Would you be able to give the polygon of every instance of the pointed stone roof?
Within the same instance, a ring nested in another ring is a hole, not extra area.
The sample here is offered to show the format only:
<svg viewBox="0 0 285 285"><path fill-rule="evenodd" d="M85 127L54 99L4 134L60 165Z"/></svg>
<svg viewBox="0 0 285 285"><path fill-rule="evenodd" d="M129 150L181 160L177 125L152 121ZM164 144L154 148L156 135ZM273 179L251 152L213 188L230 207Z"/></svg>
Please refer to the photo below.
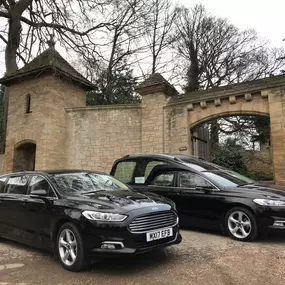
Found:
<svg viewBox="0 0 285 285"><path fill-rule="evenodd" d="M154 93L159 92L164 92L169 96L176 95L178 94L177 90L159 73L155 73L151 75L135 89L141 95L145 95Z"/></svg>
<svg viewBox="0 0 285 285"><path fill-rule="evenodd" d="M80 86L87 91L95 89L95 86L85 78L70 65L53 47L50 47L22 68L13 73L6 76L0 79L0 83L6 86L9 86L14 83L44 75L49 74L53 74L68 81L70 81L74 84Z"/></svg>

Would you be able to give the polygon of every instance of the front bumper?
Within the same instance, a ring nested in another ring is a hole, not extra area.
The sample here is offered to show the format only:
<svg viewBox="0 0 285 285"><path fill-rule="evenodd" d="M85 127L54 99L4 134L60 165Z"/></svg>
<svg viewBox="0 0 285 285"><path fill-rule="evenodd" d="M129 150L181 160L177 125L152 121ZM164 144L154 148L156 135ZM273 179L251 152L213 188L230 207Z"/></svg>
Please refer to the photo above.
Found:
<svg viewBox="0 0 285 285"><path fill-rule="evenodd" d="M121 227L104 228L96 227L92 226L85 230L84 236L84 240L85 246L87 251L90 256L116 256L130 254L138 254L148 252L159 248L163 248L171 245L178 244L183 240L179 232L179 226L177 225L173 227L173 236L156 240L154 241L147 242L146 237L146 233L131 233L127 227ZM108 248L102 248L103 244L107 244L116 244L116 249Z"/></svg>
<svg viewBox="0 0 285 285"><path fill-rule="evenodd" d="M259 206L257 212L258 225L261 232L265 232L277 230L285 230L285 207L277 207Z"/></svg>

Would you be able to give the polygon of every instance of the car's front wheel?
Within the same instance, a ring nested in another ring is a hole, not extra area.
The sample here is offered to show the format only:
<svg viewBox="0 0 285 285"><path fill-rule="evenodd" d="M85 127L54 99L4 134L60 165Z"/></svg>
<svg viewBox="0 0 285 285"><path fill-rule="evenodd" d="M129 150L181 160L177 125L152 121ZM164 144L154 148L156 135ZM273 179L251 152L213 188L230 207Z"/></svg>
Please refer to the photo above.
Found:
<svg viewBox="0 0 285 285"><path fill-rule="evenodd" d="M58 256L62 265L66 270L73 271L79 271L83 269L88 265L88 261L86 253L84 246L82 237L78 229L74 224L70 223L64 223L59 230L57 237L57 242L56 244Z"/></svg>
<svg viewBox="0 0 285 285"><path fill-rule="evenodd" d="M244 208L240 207L236 207L231 209L227 212L227 213L225 217L225 224L228 234L234 239L241 241L251 241L257 238L258 234L258 231L256 219L252 213L248 210Z"/></svg>

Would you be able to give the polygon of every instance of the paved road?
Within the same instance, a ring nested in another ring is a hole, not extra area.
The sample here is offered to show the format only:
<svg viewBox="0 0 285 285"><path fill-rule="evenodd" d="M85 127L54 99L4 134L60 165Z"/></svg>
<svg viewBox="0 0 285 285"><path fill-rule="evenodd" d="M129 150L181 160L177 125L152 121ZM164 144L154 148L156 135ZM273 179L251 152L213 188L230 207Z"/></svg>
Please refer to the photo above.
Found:
<svg viewBox="0 0 285 285"><path fill-rule="evenodd" d="M158 252L130 258L107 260L94 264L86 272L73 273L63 270L58 262L50 254L0 239L0 285L7 284L68 284L119 285L171 285L175 284L180 285L200 285L204 284L219 285L223 284L230 285L249 284L253 285L266 284L283 285L285 281L285 235L268 237L262 239L254 243L239 243L217 233L182 230L183 243Z"/></svg>

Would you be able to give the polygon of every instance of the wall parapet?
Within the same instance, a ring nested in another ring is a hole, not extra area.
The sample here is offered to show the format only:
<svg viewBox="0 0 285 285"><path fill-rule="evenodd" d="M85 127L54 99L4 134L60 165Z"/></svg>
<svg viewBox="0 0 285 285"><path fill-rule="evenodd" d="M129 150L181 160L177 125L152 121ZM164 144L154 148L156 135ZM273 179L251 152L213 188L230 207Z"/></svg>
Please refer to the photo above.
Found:
<svg viewBox="0 0 285 285"><path fill-rule="evenodd" d="M262 98L266 98L267 94L266 90L277 87L285 86L285 75L279 75L242 83L235 84L214 88L207 90L196 91L173 97L169 100L166 106L167 107L178 105L181 105L189 103L199 103L202 101L207 101L205 102L213 101L216 99L220 99L229 98L230 96L234 96L238 97L241 96L245 96L246 100L250 100L249 94L254 94L261 93Z"/></svg>

